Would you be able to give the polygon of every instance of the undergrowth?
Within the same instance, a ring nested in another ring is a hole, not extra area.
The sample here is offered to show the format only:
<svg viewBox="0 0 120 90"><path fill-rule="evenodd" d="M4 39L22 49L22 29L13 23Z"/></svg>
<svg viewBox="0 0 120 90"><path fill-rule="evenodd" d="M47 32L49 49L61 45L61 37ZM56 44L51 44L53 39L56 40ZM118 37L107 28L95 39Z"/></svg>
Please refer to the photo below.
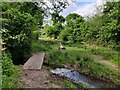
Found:
<svg viewBox="0 0 120 90"><path fill-rule="evenodd" d="M11 54L7 52L3 52L2 55L2 88L19 88L20 86L19 78L18 78L20 74L21 73L17 70L19 69L15 69L17 68L13 65L11 57Z"/></svg>

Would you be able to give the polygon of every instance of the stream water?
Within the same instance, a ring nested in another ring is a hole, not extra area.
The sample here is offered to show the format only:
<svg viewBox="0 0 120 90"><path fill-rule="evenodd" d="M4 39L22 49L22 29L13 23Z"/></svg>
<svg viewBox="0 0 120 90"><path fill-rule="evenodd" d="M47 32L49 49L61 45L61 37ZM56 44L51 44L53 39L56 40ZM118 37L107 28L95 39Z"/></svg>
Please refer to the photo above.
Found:
<svg viewBox="0 0 120 90"><path fill-rule="evenodd" d="M106 82L98 80L93 79L95 80L88 78L90 77L84 76L86 75L80 74L80 73L76 71L63 68L56 68L55 70L51 70L51 72L57 75L65 76L66 77L72 80L74 80L78 82L80 82L87 85L92 88L112 88L110 87L114 88L116 86L112 83Z"/></svg>

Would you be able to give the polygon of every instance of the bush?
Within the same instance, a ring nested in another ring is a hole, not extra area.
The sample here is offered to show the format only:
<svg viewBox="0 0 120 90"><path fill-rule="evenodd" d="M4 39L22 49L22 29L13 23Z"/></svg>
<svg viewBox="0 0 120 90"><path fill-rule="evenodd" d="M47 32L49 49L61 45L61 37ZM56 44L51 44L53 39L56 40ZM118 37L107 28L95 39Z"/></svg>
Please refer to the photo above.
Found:
<svg viewBox="0 0 120 90"><path fill-rule="evenodd" d="M12 61L10 53L7 53L3 52L2 55L2 74L7 76L11 76L15 71L15 68L12 62Z"/></svg>
<svg viewBox="0 0 120 90"><path fill-rule="evenodd" d="M50 43L46 42L38 41L33 41L32 44L32 48L31 46L32 50L33 54L34 53L42 51L47 51L51 49Z"/></svg>
<svg viewBox="0 0 120 90"><path fill-rule="evenodd" d="M21 87L20 81L19 83L20 78L18 78L20 75L20 71L18 71L18 69L14 66L12 62L11 55L9 52L3 52L2 55L2 88L16 88Z"/></svg>
<svg viewBox="0 0 120 90"><path fill-rule="evenodd" d="M36 40L36 42L39 38L40 32L38 31L34 31L33 34L33 40Z"/></svg>
<svg viewBox="0 0 120 90"><path fill-rule="evenodd" d="M5 16L6 14L7 21L3 23L3 31L5 28L6 32L2 32L2 37L4 41L5 43L6 41L6 46L8 50L9 50L12 55L12 59L14 64L23 64L24 62L24 60L28 59L30 55L31 51L31 47L32 35L32 30L34 25L35 27L35 18L30 15L31 14L25 13L24 14L20 13L17 9L10 8L12 9L8 9L10 10L6 11Z"/></svg>

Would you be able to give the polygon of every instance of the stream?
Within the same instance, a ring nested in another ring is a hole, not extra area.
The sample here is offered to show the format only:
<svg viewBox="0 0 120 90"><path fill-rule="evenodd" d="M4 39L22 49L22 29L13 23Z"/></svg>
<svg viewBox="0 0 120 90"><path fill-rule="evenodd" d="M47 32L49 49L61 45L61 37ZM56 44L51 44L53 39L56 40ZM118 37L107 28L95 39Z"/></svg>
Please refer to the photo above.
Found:
<svg viewBox="0 0 120 90"><path fill-rule="evenodd" d="M56 68L55 70L51 70L51 72L57 75L63 76L68 78L72 80L74 80L78 82L82 83L90 87L91 88L115 88L115 85L112 83L99 80L95 79L94 80L89 78L90 77L84 76L86 75L81 74L78 72L73 70L62 68Z"/></svg>

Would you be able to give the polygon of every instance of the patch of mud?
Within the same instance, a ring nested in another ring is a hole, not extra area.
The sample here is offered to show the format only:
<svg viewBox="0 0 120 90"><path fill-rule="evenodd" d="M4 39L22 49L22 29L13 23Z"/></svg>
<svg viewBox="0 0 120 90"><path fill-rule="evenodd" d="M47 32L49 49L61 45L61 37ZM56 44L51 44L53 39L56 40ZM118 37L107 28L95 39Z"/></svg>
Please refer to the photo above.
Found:
<svg viewBox="0 0 120 90"><path fill-rule="evenodd" d="M44 67L39 71L31 70L23 70L22 73L22 77L23 87L26 88L62 88L62 86L55 84L50 82L48 78L50 77L49 71Z"/></svg>

